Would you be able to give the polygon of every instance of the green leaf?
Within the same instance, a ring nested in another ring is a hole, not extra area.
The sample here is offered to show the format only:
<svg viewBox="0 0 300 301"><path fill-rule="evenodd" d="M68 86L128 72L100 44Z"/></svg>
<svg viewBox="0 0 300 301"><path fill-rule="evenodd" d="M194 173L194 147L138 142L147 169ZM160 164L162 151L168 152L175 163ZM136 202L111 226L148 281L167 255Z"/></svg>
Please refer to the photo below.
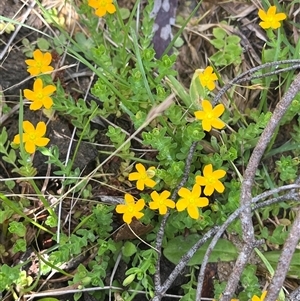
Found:
<svg viewBox="0 0 300 301"><path fill-rule="evenodd" d="M227 34L226 35L226 31L220 28L214 28L213 30L213 34L216 38L221 40L225 38Z"/></svg>
<svg viewBox="0 0 300 301"><path fill-rule="evenodd" d="M43 51L47 51L50 47L50 44L46 39L42 38L38 38L37 41L38 48Z"/></svg>
<svg viewBox="0 0 300 301"><path fill-rule="evenodd" d="M216 39L215 40L211 40L211 43L215 48L220 49L224 48L225 47L225 43L224 40Z"/></svg>
<svg viewBox="0 0 300 301"><path fill-rule="evenodd" d="M137 252L136 246L132 243L128 241L126 241L122 249L122 252L125 257L130 257Z"/></svg>
<svg viewBox="0 0 300 301"><path fill-rule="evenodd" d="M129 9L125 8L120 8L119 10L122 20L128 19L130 15L130 13Z"/></svg>
<svg viewBox="0 0 300 301"><path fill-rule="evenodd" d="M166 247L163 252L165 257L174 264L178 264L179 261L184 254L191 249L191 248L197 241L201 239L201 236L197 234L193 234L186 237L180 236L176 237L168 242ZM224 239L220 239L213 250L209 259L209 262L228 261L232 261L236 259L238 255L238 251L236 247L229 241ZM188 263L189 266L201 264L206 251L211 240L209 240L197 251Z"/></svg>
<svg viewBox="0 0 300 301"><path fill-rule="evenodd" d="M26 232L26 227L20 222L14 221L13 220L10 224L8 229L10 233L13 233L20 237L21 237L25 236Z"/></svg>
<svg viewBox="0 0 300 301"><path fill-rule="evenodd" d="M296 249L294 253L290 264L289 270L287 274L289 277L293 278L300 279L300 259L299 261L300 255L300 250ZM268 261L275 270L276 268L279 260L280 254L281 256L281 251L271 251L263 253L264 256Z"/></svg>

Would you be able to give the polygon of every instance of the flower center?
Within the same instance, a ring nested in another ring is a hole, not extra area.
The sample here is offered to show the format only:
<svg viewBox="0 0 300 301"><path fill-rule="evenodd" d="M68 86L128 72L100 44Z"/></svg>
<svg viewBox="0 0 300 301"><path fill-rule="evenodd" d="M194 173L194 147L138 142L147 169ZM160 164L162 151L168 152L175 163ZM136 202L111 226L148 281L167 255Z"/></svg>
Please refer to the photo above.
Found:
<svg viewBox="0 0 300 301"><path fill-rule="evenodd" d="M29 133L29 139L34 141L35 139L36 141L36 135L33 131L32 133Z"/></svg>
<svg viewBox="0 0 300 301"><path fill-rule="evenodd" d="M210 76L204 76L204 80L206 84L210 81Z"/></svg>
<svg viewBox="0 0 300 301"><path fill-rule="evenodd" d="M195 202L195 198L193 197L191 197L189 201L191 205L192 204Z"/></svg>
<svg viewBox="0 0 300 301"><path fill-rule="evenodd" d="M206 116L208 120L209 119L210 120L214 118L214 114L213 116L212 112L207 112Z"/></svg>
<svg viewBox="0 0 300 301"><path fill-rule="evenodd" d="M41 61L37 61L36 63L36 67L41 68L42 66L42 62Z"/></svg>
<svg viewBox="0 0 300 301"><path fill-rule="evenodd" d="M106 0L102 0L102 2L101 0L99 6L102 7L106 7L108 3L107 2Z"/></svg>
<svg viewBox="0 0 300 301"><path fill-rule="evenodd" d="M213 184L215 181L214 177L208 177L207 180L210 184Z"/></svg>
<svg viewBox="0 0 300 301"><path fill-rule="evenodd" d="M44 96L42 92L39 92L36 94L36 98L41 100Z"/></svg>
<svg viewBox="0 0 300 301"><path fill-rule="evenodd" d="M129 206L128 208L128 212L133 213L134 211L134 207L133 206Z"/></svg>

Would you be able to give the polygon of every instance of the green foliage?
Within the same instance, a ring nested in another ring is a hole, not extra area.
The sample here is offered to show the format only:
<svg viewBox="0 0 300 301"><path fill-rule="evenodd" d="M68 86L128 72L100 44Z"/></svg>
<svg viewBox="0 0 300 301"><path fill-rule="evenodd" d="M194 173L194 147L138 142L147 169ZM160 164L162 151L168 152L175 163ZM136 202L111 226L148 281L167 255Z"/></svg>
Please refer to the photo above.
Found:
<svg viewBox="0 0 300 301"><path fill-rule="evenodd" d="M279 173L279 176L282 181L294 181L296 178L298 174L298 168L299 162L298 158L293 158L290 156L281 156L280 160L276 161L276 169Z"/></svg>
<svg viewBox="0 0 300 301"><path fill-rule="evenodd" d="M181 257L198 241L202 237L197 234L192 234L186 237L178 236L169 241L168 242L164 250L164 256L173 263L177 265ZM232 243L227 240L219 239L209 258L209 262L228 261L232 261L236 259L238 254L236 247ZM196 265L202 262L206 251L210 241L208 241L201 246L191 259L187 265ZM224 249L226 251L224 254Z"/></svg>
<svg viewBox="0 0 300 301"><path fill-rule="evenodd" d="M268 101L271 83L276 80L280 91L288 88L293 78L293 72L287 72L251 81L261 89L255 97L255 107L240 112L233 96L241 92L232 87L225 96L227 109L221 118L228 125L222 129L204 132L201 120L195 119L194 111L203 109L201 102L204 98L211 101L217 92L203 88L199 78L200 69L191 74L191 82L185 86L179 81L186 79L177 76L175 65L178 60L177 53L156 59L152 43L154 18L150 17L155 0L149 0L141 12L139 8L140 2L136 1L131 10L117 8L117 12L100 20L85 0L77 9L83 30L79 30L72 35L63 30L61 21L56 10L42 11L47 23L57 27L61 32L51 39L41 37L33 43L25 38L22 42L25 55L30 58L36 48L50 52L54 50L60 55L79 62L95 75L90 88L92 94L74 98L67 86L66 74L57 69L55 80L56 90L53 109L75 127L79 145L82 140L103 144L98 139L100 129L91 123L100 119L105 120L105 133L114 149L118 149L119 170L113 171L119 181L110 182L113 176L103 168L102 181L119 196L128 190L128 175L135 160L156 166L155 175L155 191L169 190L171 194L185 177L185 186L190 189L195 183L195 176L202 175L204 166L211 163L215 169L226 170L227 175L224 179L225 191L220 193L215 192L209 199L209 206L199 209L200 217L196 220L191 218L186 211L182 212L172 208L164 230L163 253L174 264L210 229L216 225L222 225L240 205L240 193L245 169L251 155L272 115ZM75 285L80 289L93 286L104 287L116 266L117 259L126 265L125 276L115 281L118 286L127 286L121 297L125 300L132 300L135 294L131 291L143 290L149 300L154 294L153 276L157 259L157 251L147 247L138 239L119 241L115 240L122 222L113 205L105 204L94 200L94 194L112 193L96 178L103 162L97 162L100 166L87 176L82 175L84 171L73 167L76 154L66 163L62 160L57 146L40 148L46 163L56 168L53 174L63 177L60 199L63 209L72 202L68 217L71 223L58 226L59 219L57 213L60 207L52 208L40 188L43 184L35 177L37 172L32 156L24 152L24 147L12 144L6 128L2 127L0 135L0 150L2 161L12 167L12 172L27 178L20 180L33 191L47 213L46 219L37 222L27 210L32 204L32 199L19 190L19 181L6 179L0 190L18 193L11 199L1 195L0 212L1 239L0 254L3 258L12 254L27 252L26 233L29 224L46 233L58 244L46 250L48 256L41 257L39 265L41 275L47 277L50 272L58 272L70 278L69 285ZM278 124L278 130L272 138L260 167L256 172L253 196L283 184L295 182L298 174L300 119L296 118L300 108L299 94L297 95L283 118ZM291 202L271 205L256 211L254 217L259 221L255 225L256 237L265 239L270 247L280 248L284 243L294 216ZM242 62L242 50L240 37L231 33L226 22L212 29L213 38L210 42L217 50L210 58L221 85L227 69L240 74L239 66ZM268 39L262 53L262 62L299 56L300 42L293 46L282 31L277 34L270 30L267 34ZM28 288L37 285L18 267L13 267L3 264L0 268L0 291L18 287ZM154 244L162 218L149 208L151 188L142 192L132 189L135 197L145 199L147 208L141 222L147 226L151 223L153 230L142 238L148 244ZM182 300L196 299L197 269L210 242L206 242L196 253L189 263L190 273L186 284L182 285L184 293ZM251 300L252 296L261 294L255 265L247 265L240 280L243 290L238 294L239 301ZM220 239L214 249L209 261L214 262L236 260L238 253L236 247L228 240ZM89 254L89 261L78 265L73 276L69 274L61 266L84 255ZM152 110L159 109L172 92L176 95L171 105L165 107L159 112L159 116L140 129ZM282 125L291 127L289 140L279 147L274 148ZM299 279L299 266L294 257L288 274ZM263 252L272 267L276 265L279 253ZM235 220L227 230L241 234L240 220ZM219 298L226 284L215 282L215 297ZM273 228L266 226L264 222L275 217L278 222ZM125 142L133 132L138 129L137 140ZM1 114L9 112L10 106L1 102ZM41 75L45 83L52 83L51 75ZM106 299L104 292L93 294L100 300ZM185 174L187 157L192 165L189 172ZM269 166L269 158L275 155L274 160L276 167ZM20 126L23 118L23 105L21 100L20 111ZM147 148L152 149L149 157L141 154ZM276 67L256 73L262 76ZM192 145L196 145L194 153L189 157ZM73 297L77 300L82 296L80 291ZM45 112L51 122L52 112ZM57 301L54 297L42 301ZM55 229L59 235L53 233L48 229ZM78 92L85 94L85 88ZM109 153L100 149L100 153ZM119 185L116 189L111 185Z"/></svg>
<svg viewBox="0 0 300 301"><path fill-rule="evenodd" d="M240 44L241 39L237 36L232 34L228 34L224 29L220 28L213 28L213 34L214 38L210 42L218 51L210 57L215 66L227 66L231 64L237 65L241 64L242 56L241 58L242 52L242 48Z"/></svg>
<svg viewBox="0 0 300 301"><path fill-rule="evenodd" d="M260 296L261 294L261 290L259 284L259 279L255 276L257 267L256 265L248 264L244 270L241 277L241 283L243 287L243 292L239 293L238 298L243 301L246 301L252 298L252 296L256 295Z"/></svg>

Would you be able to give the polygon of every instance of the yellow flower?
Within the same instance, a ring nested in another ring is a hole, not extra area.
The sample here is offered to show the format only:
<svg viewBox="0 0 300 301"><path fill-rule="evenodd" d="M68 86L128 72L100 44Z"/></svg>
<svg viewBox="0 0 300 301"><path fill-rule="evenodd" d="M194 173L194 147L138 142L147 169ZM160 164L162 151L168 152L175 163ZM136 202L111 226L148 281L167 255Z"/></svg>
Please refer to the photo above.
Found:
<svg viewBox="0 0 300 301"><path fill-rule="evenodd" d="M23 121L23 128L24 132L22 136L23 143L25 143L25 149L29 154L33 154L35 152L36 146L40 147L41 146L45 146L49 143L50 139L42 137L45 135L46 131L46 124L43 122L39 122L36 127L36 130L34 127L32 123L28 121ZM13 143L18 144L20 144L20 134L17 134L14 138Z"/></svg>
<svg viewBox="0 0 300 301"><path fill-rule="evenodd" d="M213 68L210 66L208 66L204 71L199 74L199 76L200 82L203 87L206 87L211 91L215 89L215 85L214 80L215 82L218 78L217 75L213 72Z"/></svg>
<svg viewBox="0 0 300 301"><path fill-rule="evenodd" d="M53 67L48 65L51 63L52 57L51 53L47 52L44 54L38 49L33 52L33 59L31 59L25 60L25 61L28 66L28 67L27 71L33 76L39 75L39 74L51 71L54 69Z"/></svg>
<svg viewBox="0 0 300 301"><path fill-rule="evenodd" d="M40 109L43 105L46 109L50 109L53 104L53 102L50 96L55 90L56 92L56 88L54 85L50 85L43 87L43 83L41 79L39 78L35 80L33 87L33 91L28 89L24 89L24 96L29 100L33 102L30 106L30 109L34 111Z"/></svg>
<svg viewBox="0 0 300 301"><path fill-rule="evenodd" d="M199 212L198 207L203 207L207 206L209 202L207 198L205 197L200 197L201 192L201 188L199 185L195 184L193 187L192 191L188 190L188 189L183 187L178 191L178 195L181 197L176 204L176 207L179 212L184 210L187 209L187 211L190 217L194 219L198 219L199 215Z"/></svg>
<svg viewBox="0 0 300 301"><path fill-rule="evenodd" d="M172 200L167 198L170 196L170 192L166 190L159 194L155 191L154 190L151 194L151 197L153 201L149 203L149 208L153 210L158 209L160 214L163 215L167 213L167 207L171 208L175 208L175 202Z"/></svg>
<svg viewBox="0 0 300 301"><path fill-rule="evenodd" d="M271 6L266 13L264 10L260 9L259 10L258 14L261 20L263 21L258 24L264 29L270 29L268 28L276 29L280 27L281 25L280 21L284 20L287 17L285 13L280 13L276 14L276 6Z"/></svg>
<svg viewBox="0 0 300 301"><path fill-rule="evenodd" d="M262 297L259 297L255 295L253 296L251 300L254 301L264 301L265 297L266 297L267 291L264 291L261 296Z"/></svg>
<svg viewBox="0 0 300 301"><path fill-rule="evenodd" d="M201 186L205 186L204 190L204 194L208 196L212 195L213 191L215 190L221 193L223 192L225 188L223 184L219 181L219 179L225 176L226 172L223 170L217 170L213 171L212 166L212 164L209 164L204 167L203 172L203 176L196 176L196 183Z"/></svg>
<svg viewBox="0 0 300 301"><path fill-rule="evenodd" d="M129 194L125 194L125 204L120 204L116 206L116 212L122 214L123 214L123 219L125 223L130 224L134 216L137 220L144 216L144 214L140 212L144 207L145 206L145 202L142 198L135 203L133 196Z"/></svg>
<svg viewBox="0 0 300 301"><path fill-rule="evenodd" d="M202 106L203 110L194 112L196 119L202 120L202 126L204 131L210 131L212 128L221 129L225 127L225 123L221 120L219 118L223 113L225 109L223 104L219 104L213 108L212 107L211 103L207 100L203 100L202 102Z"/></svg>
<svg viewBox="0 0 300 301"><path fill-rule="evenodd" d="M113 0L89 0L88 3L88 5L95 9L96 9L95 14L100 17L103 17L107 12L111 14L113 14L116 10L116 8L114 4L113 5Z"/></svg>
<svg viewBox="0 0 300 301"><path fill-rule="evenodd" d="M150 167L147 171L145 168L141 163L136 164L136 166L137 172L130 173L128 179L130 180L128 181L133 181L137 180L137 181L136 185L138 190L144 190L145 186L152 188L156 185L156 182L155 181L151 179L155 174L154 169L155 171L155 167Z"/></svg>

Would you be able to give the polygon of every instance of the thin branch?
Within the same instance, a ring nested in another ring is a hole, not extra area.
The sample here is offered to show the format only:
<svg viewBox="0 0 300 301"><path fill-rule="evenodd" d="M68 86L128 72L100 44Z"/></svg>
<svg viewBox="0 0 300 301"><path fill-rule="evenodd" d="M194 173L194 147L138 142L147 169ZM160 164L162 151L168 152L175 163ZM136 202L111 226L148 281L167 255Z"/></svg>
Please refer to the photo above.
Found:
<svg viewBox="0 0 300 301"><path fill-rule="evenodd" d="M300 239L300 207L298 207L296 217L292 226L289 233L288 237L285 242L283 248L274 276L268 289L268 292L266 296L265 301L275 301L282 287L286 277L286 275L289 269L291 260L298 243Z"/></svg>
<svg viewBox="0 0 300 301"><path fill-rule="evenodd" d="M277 105L270 120L267 125L251 155L249 162L245 171L243 184L241 188L241 198L240 196L241 206L245 208L241 213L240 217L241 219L243 239L245 244L235 264L234 271L230 276L225 290L224 295L221 299L221 301L226 301L231 299L236 289L243 270L255 246L254 230L252 221L251 210L251 191L254 181L255 173L266 148L272 137L272 136L285 112L286 112L290 104L300 89L300 74L298 74L287 91Z"/></svg>
<svg viewBox="0 0 300 301"><path fill-rule="evenodd" d="M153 300L157 301L161 299L163 295L161 292L162 291L161 282L160 271L161 251L162 243L164 235L164 231L166 223L170 213L168 211L167 213L163 218L161 222L161 224L157 234L156 241L156 249L159 250L158 255L158 257L156 265L156 271L154 276L155 290L156 294ZM187 157L186 160L186 164L184 172L184 174L180 183L177 187L173 192L171 198L173 200L175 200L178 192L180 188L184 186L188 179L189 174L193 156L197 146L197 142L192 143L192 144Z"/></svg>

